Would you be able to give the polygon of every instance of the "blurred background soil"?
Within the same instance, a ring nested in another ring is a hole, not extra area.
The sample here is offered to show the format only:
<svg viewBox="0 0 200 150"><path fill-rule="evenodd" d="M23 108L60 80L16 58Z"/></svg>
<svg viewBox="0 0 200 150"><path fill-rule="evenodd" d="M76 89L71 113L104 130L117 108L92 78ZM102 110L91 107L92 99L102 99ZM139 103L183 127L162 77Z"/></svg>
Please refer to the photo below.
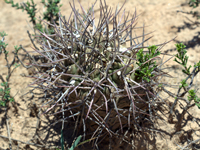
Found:
<svg viewBox="0 0 200 150"><path fill-rule="evenodd" d="M138 22L138 26L146 25L145 32L155 31L150 35L154 36L147 42L150 45L160 44L175 38L175 40L170 42L165 46L163 47L161 52L165 52L170 56L175 54L175 44L178 43L183 42L187 47L189 59L189 64L192 65L200 60L200 24L196 22L196 18L193 18L192 15L185 14L177 11L189 11L192 9L187 4L189 0L127 0L127 1L124 7L126 13L133 13L136 11L139 16ZM33 80L30 78L23 77L23 75L28 75L28 71L21 66L16 69L12 76L10 81L11 93L14 97L17 104L16 107L10 104L9 105L8 115L9 119L9 123L11 130L11 138L26 142L32 139L35 133L35 127L37 123L37 116L33 114L35 102L37 105L37 95L33 98L22 96L29 90L28 85ZM33 47L28 37L27 30L33 33L32 26L26 13L11 7L11 5L5 3L4 0L0 0L0 32L5 31L8 35L5 40L8 45L7 50L12 53L15 45L21 45L29 51L33 51ZM197 107L192 107L189 112L194 118L189 118L184 127L178 134L172 137L168 135L158 135L156 139L157 149L168 150L180 149L178 145L182 146L187 145L189 140L195 140L200 137L195 136L194 131L200 132L199 130L199 126L194 120L195 117L199 119L200 111ZM175 78L168 79L167 82L173 84L177 84L180 80L184 78L183 74L181 72L181 67L176 64L173 59L167 62L165 66L172 66L169 73ZM3 109L0 112L0 135L7 137L7 129ZM61 14L68 18L71 11L69 0L62 0ZM0 55L0 74L5 77L7 74L7 69L4 55ZM171 134L174 130L174 124L167 124L167 117L165 122L159 122L160 128L165 130ZM22 143L12 141L16 146L12 148L16 150L18 145L20 149L43 149L35 146L28 146ZM125 0L107 0L107 5L116 8L117 4L122 5ZM0 137L0 149L4 149L8 148L8 141L6 138ZM79 0L85 9L88 9L95 0ZM38 3L38 14L42 14L43 10L40 0L34 0L37 5ZM198 75L195 80L196 88L200 87L200 75ZM80 8L78 2L75 0L76 7ZM23 2L23 0L13 0L16 2ZM12 58L13 54L10 53L8 57ZM164 60L170 57L165 56ZM99 5L97 1L96 9L98 5ZM54 141L58 137L54 137ZM196 143L196 147L200 146Z"/></svg>

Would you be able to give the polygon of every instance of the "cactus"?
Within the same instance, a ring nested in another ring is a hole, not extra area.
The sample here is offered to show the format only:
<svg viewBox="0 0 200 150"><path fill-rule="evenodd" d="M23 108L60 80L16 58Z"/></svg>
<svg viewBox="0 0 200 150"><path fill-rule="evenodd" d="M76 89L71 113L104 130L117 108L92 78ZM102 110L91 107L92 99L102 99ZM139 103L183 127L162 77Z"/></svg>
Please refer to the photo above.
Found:
<svg viewBox="0 0 200 150"><path fill-rule="evenodd" d="M155 60L159 54L157 46L146 47L142 45L150 38L145 39L145 34L134 37L132 33L136 25L137 16L135 12L131 19L125 15L125 11L121 12L124 5L120 8L117 8L114 13L106 6L106 2L100 1L100 17L97 23L94 14L94 5L87 11L80 5L81 9L81 13L75 8L75 4L70 3L72 10L72 14L68 21L62 16L59 17L59 25L51 24L54 29L54 35L50 35L40 32L45 39L40 49L35 50L46 60L40 63L33 62L33 65L38 69L38 73L35 77L37 82L37 87L51 94L50 98L47 97L43 105L49 107L44 112L44 114L50 113L56 116L58 122L69 122L74 128L75 135L84 135L83 138L94 139L93 146L99 147L98 141L107 143L111 137L132 145L131 143L134 138L134 133L138 133L140 129L144 130L150 128L155 109L159 105L155 105L158 101L155 96L156 94L153 88L160 74L159 73ZM120 144L115 145L111 144L110 147L114 149ZM142 51L148 47L149 53ZM139 43L140 37L142 41Z"/></svg>

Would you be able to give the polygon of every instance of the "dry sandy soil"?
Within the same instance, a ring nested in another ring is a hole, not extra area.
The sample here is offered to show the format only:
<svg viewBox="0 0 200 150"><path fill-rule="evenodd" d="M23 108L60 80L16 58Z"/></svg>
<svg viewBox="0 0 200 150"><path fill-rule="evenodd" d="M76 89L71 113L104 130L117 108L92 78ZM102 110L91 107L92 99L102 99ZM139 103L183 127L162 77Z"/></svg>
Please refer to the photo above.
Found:
<svg viewBox="0 0 200 150"><path fill-rule="evenodd" d="M189 59L189 64L193 64L200 60L200 28L198 23L195 23L196 19L190 15L178 12L176 11L189 11L192 9L186 5L181 4L187 4L188 1L184 0L127 0L125 5L126 13L137 11L137 14L140 14L138 21L138 26L146 25L151 25L145 29L145 32L156 31L151 34L154 37L148 41L149 45L159 44L170 40L176 37L176 39L167 44L162 50L162 52L167 52L167 54L171 55L175 54L175 44L178 42L183 42L187 47ZM9 104L9 107L7 111L8 121L11 133L10 138L17 139L12 141L13 150L18 148L19 149L29 150L36 149L43 149L39 145L47 144L40 140L35 140L31 141L32 138L37 139L35 136L35 128L38 120L35 113L39 112L35 106L37 104L37 96L24 95L28 90L27 86L31 81L31 79L23 77L24 74L28 76L28 71L21 66L15 70L10 80L11 94L14 96L16 104ZM197 107L192 107L189 111L189 115L185 116L184 125L180 132L172 135L175 129L174 124L168 122L166 117L164 122L159 122L160 128L169 134L158 135L155 140L156 145L154 148L148 147L143 149L155 149L170 150L181 149L179 146L183 147L192 141L200 138L200 127L199 120L200 112ZM2 0L0 2L0 32L5 31L8 35L4 41L9 44L7 48L8 51L13 51L15 45L21 45L28 50L31 50L32 45L27 34L27 30L32 31L28 16L26 13L11 7ZM4 108L0 109L0 149L4 150L8 148L9 144L7 132L7 128ZM165 66L173 66L169 74L176 78L168 79L168 83L176 84L184 77L179 66L171 60ZM69 4L69 0L62 1L61 13L67 17L71 11ZM56 131L46 127L50 133L46 137L48 142L52 145L53 141L59 140L57 135L56 137ZM0 75L7 76L7 69L4 57L1 54L0 59ZM117 4L122 5L125 0L112 0L107 1L107 5L115 8ZM92 4L93 0L80 0L85 9ZM200 149L200 142L192 144L191 149ZM196 88L198 88L200 84L200 75L198 75L195 80ZM39 7L38 14L42 14L42 8L39 0L35 0ZM29 145L29 146L21 142L18 142L16 140L30 143L37 143L37 146ZM15 0L15 2L23 2L23 0ZM76 0L75 2L78 8L78 3ZM13 54L10 54L9 57L12 58ZM45 130L42 133L46 135ZM60 143L55 143L53 144L57 145Z"/></svg>

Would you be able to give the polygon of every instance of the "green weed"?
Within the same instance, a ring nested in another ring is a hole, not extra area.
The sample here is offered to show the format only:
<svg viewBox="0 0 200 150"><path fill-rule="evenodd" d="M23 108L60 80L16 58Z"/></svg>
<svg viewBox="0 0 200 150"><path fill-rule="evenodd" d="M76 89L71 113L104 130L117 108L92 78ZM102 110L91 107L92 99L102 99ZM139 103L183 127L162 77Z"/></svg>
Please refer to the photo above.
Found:
<svg viewBox="0 0 200 150"><path fill-rule="evenodd" d="M200 0L190 0L189 2L189 6L195 8L199 6L200 2ZM200 16L199 11L190 11L189 14L191 14L198 19L200 19Z"/></svg>
<svg viewBox="0 0 200 150"><path fill-rule="evenodd" d="M1 84L0 93L0 106L1 106L5 107L7 102L13 102L14 100L14 99L10 94L10 90L9 85L8 83L11 76L11 75L16 68L19 67L19 64L15 63L15 56L12 62L10 64L8 60L9 59L8 56L9 51L6 50L6 48L8 44L7 45L4 41L5 37L6 36L8 35L4 32L0 32L0 37L2 37L2 40L0 42L0 56L3 52L5 57L6 63L6 65L8 69L8 72L6 77L5 80L1 74L0 77L0 78L2 82ZM15 46L15 54L17 54L17 53L20 48L21 47ZM13 69L10 68L13 67Z"/></svg>
<svg viewBox="0 0 200 150"><path fill-rule="evenodd" d="M152 81L149 79L154 76L152 73L155 68L157 67L156 62L157 61L152 61L156 56L160 55L160 52L155 50L158 48L154 45L153 46L149 46L148 49L148 53L145 54L143 51L143 49L140 49L136 55L138 60L139 61L135 63L139 66L140 66L140 68L136 70L135 76L136 75L139 80L141 78L147 81L148 82Z"/></svg>
<svg viewBox="0 0 200 150"><path fill-rule="evenodd" d="M182 85L178 88L185 88L183 89L187 92L188 91L189 97L188 95L188 100L190 101L194 100L196 106L200 109L200 99L198 98L194 89L189 90L190 89L187 89L189 85L185 82L190 78L192 78L192 73L193 71L193 73L193 74L197 74L200 70L200 60L196 65L195 63L194 68L193 70L191 73L191 71L190 70L192 66L190 64L189 68L187 65L189 56L186 55L187 51L185 48L187 47L182 43L178 43L180 44L176 44L176 49L177 47L178 54L175 55L176 58L173 60L184 67L185 68L181 71L184 73L189 76L185 79L184 79L180 82L181 84Z"/></svg>
<svg viewBox="0 0 200 150"><path fill-rule="evenodd" d="M190 0L189 3L190 7L191 7L195 8L199 6L200 1L198 0Z"/></svg>

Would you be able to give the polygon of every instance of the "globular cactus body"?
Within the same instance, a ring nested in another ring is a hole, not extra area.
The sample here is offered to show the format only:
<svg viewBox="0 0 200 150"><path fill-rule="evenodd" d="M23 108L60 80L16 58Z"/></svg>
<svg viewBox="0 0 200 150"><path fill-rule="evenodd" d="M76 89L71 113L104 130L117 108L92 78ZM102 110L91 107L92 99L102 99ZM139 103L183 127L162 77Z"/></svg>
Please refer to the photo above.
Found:
<svg viewBox="0 0 200 150"><path fill-rule="evenodd" d="M152 95L150 83L142 82L142 79L136 79L135 70L139 68L137 64L136 54L142 47L145 41L140 42L134 41L140 36L133 38L132 33L135 26L137 17L135 13L129 21L125 15L125 11L120 15L122 8L118 9L113 13L107 6L100 1L100 17L97 24L95 24L94 9L94 4L89 10L87 14L81 5L82 14L78 12L74 5L71 5L73 14L67 22L64 17L60 17L59 26L52 25L56 34L49 36L44 33L41 33L46 39L40 52L46 59L46 63L42 64L44 66L48 64L45 73L49 76L38 76L39 85L48 90L53 90L56 94L52 100L47 102L50 106L44 113L51 111L55 114L55 107L60 107L58 120L63 121L71 122L75 128L76 134L83 134L87 138L93 138L95 142L103 140L108 142L110 138L116 137L130 144L132 133L141 125L141 121L148 117L150 103L147 94ZM53 68L55 69L50 75L47 71ZM125 135L126 130L131 132ZM129 42L130 47L125 46ZM150 88L146 88L148 84ZM98 146L98 143L93 146ZM40 64L33 65L40 66Z"/></svg>

